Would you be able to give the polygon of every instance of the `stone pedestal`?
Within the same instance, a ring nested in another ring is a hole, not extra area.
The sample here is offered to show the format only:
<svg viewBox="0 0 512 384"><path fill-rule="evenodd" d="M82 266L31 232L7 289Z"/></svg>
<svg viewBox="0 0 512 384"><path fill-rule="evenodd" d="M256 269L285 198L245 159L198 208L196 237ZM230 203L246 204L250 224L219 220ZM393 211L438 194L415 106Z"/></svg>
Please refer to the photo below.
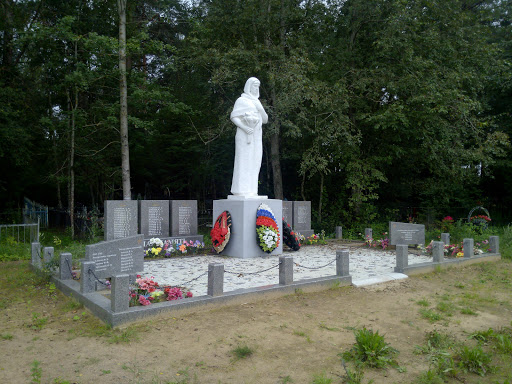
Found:
<svg viewBox="0 0 512 384"><path fill-rule="evenodd" d="M220 214L226 210L230 212L232 220L230 241L221 253L222 256L228 256L242 258L252 258L270 255L259 248L257 243L256 226L256 216L259 205L263 203L270 207L275 217L280 233L280 239L279 246L270 254L275 255L281 255L283 247L282 208L282 201L274 199L260 199L253 198L249 199L214 200L213 204L213 220L215 221Z"/></svg>

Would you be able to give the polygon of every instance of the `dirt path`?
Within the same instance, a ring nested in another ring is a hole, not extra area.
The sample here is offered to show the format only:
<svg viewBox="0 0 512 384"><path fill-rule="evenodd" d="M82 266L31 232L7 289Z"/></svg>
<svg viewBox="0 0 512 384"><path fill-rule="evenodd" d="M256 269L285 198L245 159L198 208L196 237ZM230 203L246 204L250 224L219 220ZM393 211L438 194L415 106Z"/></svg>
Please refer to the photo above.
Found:
<svg viewBox="0 0 512 384"><path fill-rule="evenodd" d="M437 273L364 288L344 287L311 294L298 293L277 299L226 307L211 311L200 311L175 318L168 316L136 324L120 330L109 330L89 313L58 293L48 293L48 288L34 289L29 284L16 290L3 289L26 273L26 265L4 263L0 265L3 298L0 303L2 327L0 342L0 383L15 383L39 382L46 383L91 383L99 380L116 383L300 383L312 383L315 375L332 378L334 383L341 383L344 372L338 354L351 348L354 342L353 330L365 327L385 335L385 340L400 352L397 359L404 372L391 368L385 370L365 369L364 383L371 379L376 383L413 383L420 373L428 369L428 362L425 357L414 353L415 346L424 344L426 333L434 329L465 341L473 331L511 326L512 296L512 263L507 260ZM443 318L433 323L420 314L419 300L425 300L432 312L440 302L446 302L452 311L437 311ZM245 345L254 353L246 358L236 360L233 349ZM499 382L512 373L501 370L486 382ZM469 375L464 377L467 383L477 383L481 378ZM475 314L461 314L462 308L470 308ZM42 374L35 368L37 360Z"/></svg>

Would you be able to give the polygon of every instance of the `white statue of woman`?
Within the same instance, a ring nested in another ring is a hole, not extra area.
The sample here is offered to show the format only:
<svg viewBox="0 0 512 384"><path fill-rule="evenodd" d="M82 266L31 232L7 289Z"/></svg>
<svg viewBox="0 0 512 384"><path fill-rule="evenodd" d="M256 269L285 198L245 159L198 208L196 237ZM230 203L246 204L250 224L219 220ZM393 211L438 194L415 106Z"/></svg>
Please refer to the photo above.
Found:
<svg viewBox="0 0 512 384"><path fill-rule="evenodd" d="M235 158L231 192L234 196L247 197L258 197L258 180L262 157L262 124L268 123L268 116L259 100L259 90L260 82L257 78L251 77L247 81L244 87L244 93L236 101L230 116L231 121L237 126L237 130L235 138Z"/></svg>

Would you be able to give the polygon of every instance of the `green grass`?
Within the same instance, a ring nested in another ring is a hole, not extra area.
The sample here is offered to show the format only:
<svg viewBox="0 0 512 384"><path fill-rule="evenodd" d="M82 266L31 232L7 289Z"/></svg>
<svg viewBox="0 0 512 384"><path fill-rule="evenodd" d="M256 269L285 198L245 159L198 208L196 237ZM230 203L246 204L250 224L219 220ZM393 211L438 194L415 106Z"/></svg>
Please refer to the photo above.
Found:
<svg viewBox="0 0 512 384"><path fill-rule="evenodd" d="M426 309L422 308L419 312L421 316L422 317L427 320L431 323L434 323L443 319L443 316L440 314L430 309Z"/></svg>
<svg viewBox="0 0 512 384"><path fill-rule="evenodd" d="M313 381L312 380L311 384L331 384L333 383L333 379L326 377L325 374L321 374L319 375L315 375Z"/></svg>
<svg viewBox="0 0 512 384"><path fill-rule="evenodd" d="M428 300L424 299L417 301L416 303L421 306L425 307L429 307L430 306L430 302Z"/></svg>
<svg viewBox="0 0 512 384"><path fill-rule="evenodd" d="M441 302L437 304L436 308L438 311L443 313L448 316L452 316L453 314L452 309L453 311L453 305L450 303L445 302Z"/></svg>
<svg viewBox="0 0 512 384"><path fill-rule="evenodd" d="M230 351L233 356L235 360L239 360L248 358L254 354L254 350L248 346L246 345L240 345Z"/></svg>

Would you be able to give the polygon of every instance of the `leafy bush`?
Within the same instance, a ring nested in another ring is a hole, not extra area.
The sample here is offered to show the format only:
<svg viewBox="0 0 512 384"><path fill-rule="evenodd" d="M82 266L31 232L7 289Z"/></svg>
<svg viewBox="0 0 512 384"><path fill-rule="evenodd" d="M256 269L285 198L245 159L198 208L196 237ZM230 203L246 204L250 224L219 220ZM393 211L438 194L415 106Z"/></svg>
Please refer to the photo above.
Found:
<svg viewBox="0 0 512 384"><path fill-rule="evenodd" d="M351 350L342 354L342 357L346 360L352 360L359 364L367 365L371 367L380 368L384 368L388 365L396 367L398 365L394 358L398 351L390 346L384 339L384 337L377 332L364 328L355 332L355 336L356 342Z"/></svg>
<svg viewBox="0 0 512 384"><path fill-rule="evenodd" d="M483 351L483 349L479 346L472 348L465 346L458 351L457 358L459 361L459 365L464 371L479 374L477 375L484 376L492 368L490 365L492 359L490 355Z"/></svg>

